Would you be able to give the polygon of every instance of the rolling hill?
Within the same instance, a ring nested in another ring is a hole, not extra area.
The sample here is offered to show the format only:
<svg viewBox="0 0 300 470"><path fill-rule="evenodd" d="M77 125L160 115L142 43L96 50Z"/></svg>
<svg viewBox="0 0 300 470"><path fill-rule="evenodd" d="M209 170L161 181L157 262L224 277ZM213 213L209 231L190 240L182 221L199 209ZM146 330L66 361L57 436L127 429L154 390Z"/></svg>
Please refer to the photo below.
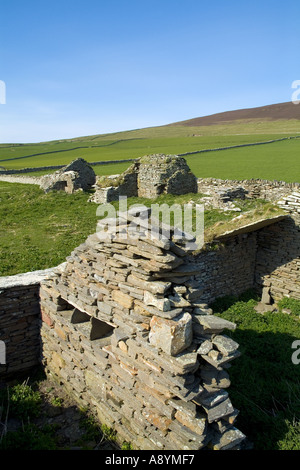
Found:
<svg viewBox="0 0 300 470"><path fill-rule="evenodd" d="M75 159L80 157L91 163L96 162L112 162L94 167L96 174L114 174L122 172L130 165L129 160L156 153L164 153L184 155L193 172L199 177L213 177L229 179L247 179L251 178L274 179L289 181L299 181L300 127L300 106L289 102L253 108L243 109L190 119L161 126L137 129L107 134L93 135L53 141L29 144L0 144L0 165L2 169L11 170L45 167L56 165L66 165ZM266 145L248 146L255 143L275 141Z"/></svg>
<svg viewBox="0 0 300 470"><path fill-rule="evenodd" d="M168 125L175 126L187 126L191 127L219 125L226 122L232 124L237 121L245 120L250 121L262 121L260 120L275 121L298 120L300 125L300 105L297 105L291 102L281 103L259 107L242 109L214 114L208 116L200 117L174 123Z"/></svg>

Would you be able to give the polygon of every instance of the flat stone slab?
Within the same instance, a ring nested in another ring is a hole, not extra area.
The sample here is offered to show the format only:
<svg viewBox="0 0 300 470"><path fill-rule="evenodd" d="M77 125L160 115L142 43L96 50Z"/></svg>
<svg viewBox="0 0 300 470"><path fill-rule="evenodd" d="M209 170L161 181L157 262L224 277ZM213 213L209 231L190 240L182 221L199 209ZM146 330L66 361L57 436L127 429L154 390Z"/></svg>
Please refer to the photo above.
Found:
<svg viewBox="0 0 300 470"><path fill-rule="evenodd" d="M4 289L14 287L16 286L35 285L39 284L40 282L53 274L58 270L62 270L66 263L62 263L62 264L56 267L51 268L43 270L39 270L31 272L23 273L11 276L0 277L0 289Z"/></svg>
<svg viewBox="0 0 300 470"><path fill-rule="evenodd" d="M249 224L227 231L222 234L215 236L214 238L219 240L231 237L238 235L247 233L252 232L273 224L278 222L289 217L289 215L280 215L275 217L266 219L261 219Z"/></svg>

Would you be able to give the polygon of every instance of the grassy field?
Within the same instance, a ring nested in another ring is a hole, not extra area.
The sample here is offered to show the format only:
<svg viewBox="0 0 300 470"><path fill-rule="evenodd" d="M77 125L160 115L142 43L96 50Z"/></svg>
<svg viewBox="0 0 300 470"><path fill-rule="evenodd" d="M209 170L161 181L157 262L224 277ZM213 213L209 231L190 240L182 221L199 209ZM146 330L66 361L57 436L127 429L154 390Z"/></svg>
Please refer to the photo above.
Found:
<svg viewBox="0 0 300 470"><path fill-rule="evenodd" d="M0 229L0 276L16 274L55 266L64 261L74 248L84 241L89 234L96 231L96 205L87 203L89 194L79 192L70 196L63 192L46 194L37 186L0 182L0 218L1 222Z"/></svg>
<svg viewBox="0 0 300 470"><path fill-rule="evenodd" d="M282 137L276 134L256 135L250 135L196 136L191 135L187 136L174 135L170 136L156 136L154 132L152 137L129 138L125 139L116 138L108 141L100 137L96 140L84 140L76 142L54 142L30 145L32 144L27 144L16 146L0 146L0 161L0 165L10 169L17 169L26 167L45 166L66 164L76 158L83 157L87 162L118 160L136 158L153 153L169 153L174 154L197 151L198 150L216 148L223 146L239 145L245 143L270 140Z"/></svg>
<svg viewBox="0 0 300 470"><path fill-rule="evenodd" d="M238 180L255 178L292 182L300 182L300 139L298 140L287 140L270 144L210 152L186 157L187 162L191 169L197 177L213 177L223 179L236 179Z"/></svg>
<svg viewBox="0 0 300 470"><path fill-rule="evenodd" d="M210 126L198 128L169 126L120 133L41 143L40 144L0 145L0 166L9 169L19 169L29 167L36 167L68 164L73 160L80 157L89 162L104 161L116 161L116 164L93 166L97 175L117 174L125 170L131 164L118 162L124 159L134 159L145 155L157 153L180 154L206 149L211 149L279 139L286 136L285 132L277 133L258 133L259 125L257 132L251 134L251 125L243 125L241 129L235 124L230 127L231 134L225 135L226 126ZM197 177L215 177L225 179L246 179L255 178L283 180L289 182L300 181L299 164L300 138L256 146L201 153L184 157ZM212 135L207 132L217 132L217 128L225 134ZM247 130L247 134L233 133L239 130ZM289 132L293 136L298 134Z"/></svg>

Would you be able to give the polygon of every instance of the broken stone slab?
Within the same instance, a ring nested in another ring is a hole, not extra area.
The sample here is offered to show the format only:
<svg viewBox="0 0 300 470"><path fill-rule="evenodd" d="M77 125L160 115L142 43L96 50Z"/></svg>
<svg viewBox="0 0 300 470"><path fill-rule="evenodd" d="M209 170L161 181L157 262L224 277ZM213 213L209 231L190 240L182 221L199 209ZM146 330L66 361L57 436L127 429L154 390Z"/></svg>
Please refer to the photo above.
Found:
<svg viewBox="0 0 300 470"><path fill-rule="evenodd" d="M228 450L233 448L240 444L246 437L242 432L235 427L232 427L232 428L223 434L215 434L213 439L212 442L212 448L215 450Z"/></svg>
<svg viewBox="0 0 300 470"><path fill-rule="evenodd" d="M196 397L193 400L193 402L199 405L203 406L207 408L211 408L217 405L227 399L229 395L227 391L226 390L222 390L214 391L212 392L204 388L202 393L201 393Z"/></svg>
<svg viewBox="0 0 300 470"><path fill-rule="evenodd" d="M141 257L150 259L164 264L169 263L176 263L176 267L177 266L183 263L183 260L174 254L170 254L172 253L166 251L161 255L157 255L139 247L140 246L129 246L128 249L131 252Z"/></svg>
<svg viewBox="0 0 300 470"><path fill-rule="evenodd" d="M204 334L208 333L212 334L216 334L221 333L225 329L232 330L236 330L236 324L234 323L214 315L193 315L193 328L197 334Z"/></svg>
<svg viewBox="0 0 300 470"><path fill-rule="evenodd" d="M277 308L275 304L274 305L270 305L260 302L255 306L254 305L254 310L258 313L263 314L267 312L272 312L276 310Z"/></svg>
<svg viewBox="0 0 300 470"><path fill-rule="evenodd" d="M183 309L181 308L172 309L168 311L163 311L153 306L146 305L145 303L138 300L135 300L135 305L137 305L148 312L150 314L154 316L157 316L166 319L172 320L183 312Z"/></svg>
<svg viewBox="0 0 300 470"><path fill-rule="evenodd" d="M262 292L262 296L261 301L263 304L269 305L271 304L271 300L270 289L269 287L264 287Z"/></svg>
<svg viewBox="0 0 300 470"><path fill-rule="evenodd" d="M176 293L173 295L169 295L168 297L170 304L174 307L189 307L191 306L190 302L183 298L180 294Z"/></svg>
<svg viewBox="0 0 300 470"><path fill-rule="evenodd" d="M203 380L203 387L208 390L215 389L225 389L229 387L231 383L229 378L229 374L224 370L219 370L212 366L208 366L206 367L202 367L200 371L200 375Z"/></svg>
<svg viewBox="0 0 300 470"><path fill-rule="evenodd" d="M201 357L214 367L218 368L222 367L232 360L235 359L240 356L240 352L236 351L230 355L224 356L219 352L215 350L211 350L207 355L202 355Z"/></svg>
<svg viewBox="0 0 300 470"><path fill-rule="evenodd" d="M191 315L187 313L184 313L170 320L171 319L165 319L155 316L151 318L150 325L149 342L156 347L173 356L175 356L182 351L186 349L191 345L193 336L192 335L192 319Z"/></svg>
<svg viewBox="0 0 300 470"><path fill-rule="evenodd" d="M202 405L205 410L207 414L207 418L209 423L219 420L224 417L233 413L234 409L231 402L229 398L226 398L225 400L212 407L207 407L204 405Z"/></svg>
<svg viewBox="0 0 300 470"><path fill-rule="evenodd" d="M207 355L213 348L213 343L209 340L204 340L199 347L197 351L198 354L203 355Z"/></svg>
<svg viewBox="0 0 300 470"><path fill-rule="evenodd" d="M228 356L232 354L238 349L239 345L239 344L226 335L217 335L213 337L211 341L224 356Z"/></svg>
<svg viewBox="0 0 300 470"><path fill-rule="evenodd" d="M186 293L187 289L185 286L175 286L174 285L173 290L175 293L180 295Z"/></svg>

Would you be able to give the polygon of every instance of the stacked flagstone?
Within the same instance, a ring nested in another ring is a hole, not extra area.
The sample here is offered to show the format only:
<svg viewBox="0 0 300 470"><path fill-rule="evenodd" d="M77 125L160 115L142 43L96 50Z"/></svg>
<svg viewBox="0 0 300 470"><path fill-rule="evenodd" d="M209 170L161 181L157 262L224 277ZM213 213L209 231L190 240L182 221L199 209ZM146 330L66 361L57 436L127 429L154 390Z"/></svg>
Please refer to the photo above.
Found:
<svg viewBox="0 0 300 470"><path fill-rule="evenodd" d="M230 385L228 369L232 360L239 356L238 344L225 333L236 328L235 324L218 317L201 301L202 287L195 281L196 269L187 263L188 252L185 233L180 236L173 231L169 233L147 231L148 215L144 213L136 226L129 214L120 214L117 219L106 220L100 228L108 223L108 231L104 234L103 230L91 236L70 255L63 270L43 282L40 289L42 322L43 361L48 372L59 380L80 403L91 406L97 413L101 422L113 427L117 432L120 440L131 442L134 448L153 450L195 450L207 448L222 449L238 448L246 436L234 426L237 413L231 402L227 390Z"/></svg>
<svg viewBox="0 0 300 470"><path fill-rule="evenodd" d="M288 196L279 201L278 202L279 207L283 208L284 209L291 213L300 214L300 191L294 191Z"/></svg>

